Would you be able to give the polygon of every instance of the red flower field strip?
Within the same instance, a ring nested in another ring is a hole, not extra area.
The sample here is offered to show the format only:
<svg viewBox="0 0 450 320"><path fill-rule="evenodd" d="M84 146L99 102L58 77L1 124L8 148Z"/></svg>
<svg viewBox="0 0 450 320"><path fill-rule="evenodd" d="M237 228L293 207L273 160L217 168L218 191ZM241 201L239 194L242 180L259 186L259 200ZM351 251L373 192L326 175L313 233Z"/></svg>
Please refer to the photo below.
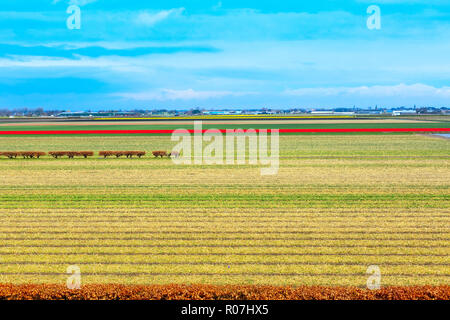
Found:
<svg viewBox="0 0 450 320"><path fill-rule="evenodd" d="M83 134L172 134L175 130L56 130L54 131L0 131L0 135L65 135L76 134L74 135ZM342 133L375 132L389 133L396 132L450 132L450 128L360 128L362 129L355 128L350 129L279 129L279 133ZM227 129L219 129L213 130L201 130L202 133L208 132L213 133L226 133ZM195 130L183 130L185 132L194 133L198 133L201 131ZM263 129L257 129L256 131L265 130ZM270 132L271 128L266 130Z"/></svg>
<svg viewBox="0 0 450 320"><path fill-rule="evenodd" d="M69 290L65 285L57 284L28 284L24 285L0 284L0 300L102 300L109 299L132 300L450 300L450 286L446 285L436 286L408 286L398 287L390 286L375 290L351 287L300 286L302 287L276 286L236 285L184 285L180 284L160 285L131 285L127 286L118 284L90 284L84 285L78 290Z"/></svg>
<svg viewBox="0 0 450 320"><path fill-rule="evenodd" d="M309 133L309 132L316 133L328 132L330 133L353 132L445 132L450 132L450 128L364 128L360 129L356 128L349 129L280 129L279 132L282 133L298 133L302 132Z"/></svg>

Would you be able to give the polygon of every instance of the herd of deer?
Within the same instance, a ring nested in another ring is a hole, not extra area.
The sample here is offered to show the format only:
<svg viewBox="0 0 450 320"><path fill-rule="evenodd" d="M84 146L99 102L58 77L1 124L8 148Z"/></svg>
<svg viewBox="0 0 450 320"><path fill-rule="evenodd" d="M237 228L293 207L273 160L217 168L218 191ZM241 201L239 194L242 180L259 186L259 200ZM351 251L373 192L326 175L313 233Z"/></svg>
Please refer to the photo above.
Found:
<svg viewBox="0 0 450 320"><path fill-rule="evenodd" d="M47 154L49 155L56 159L66 156L71 159L75 158L77 156L81 156L85 158L92 156L94 156L94 152L90 151L51 151ZM102 156L105 158L112 156L119 158L122 156L126 156L128 158L132 158L134 155L140 158L146 155L146 151L100 151L98 156ZM4 156L10 159L19 157L28 158L39 158L46 155L47 153L43 152L30 151L22 152L0 152L0 157ZM177 158L180 156L179 152L172 152L168 153L167 151L152 151L153 156L157 158L159 157L161 158L165 157L172 158L172 157Z"/></svg>

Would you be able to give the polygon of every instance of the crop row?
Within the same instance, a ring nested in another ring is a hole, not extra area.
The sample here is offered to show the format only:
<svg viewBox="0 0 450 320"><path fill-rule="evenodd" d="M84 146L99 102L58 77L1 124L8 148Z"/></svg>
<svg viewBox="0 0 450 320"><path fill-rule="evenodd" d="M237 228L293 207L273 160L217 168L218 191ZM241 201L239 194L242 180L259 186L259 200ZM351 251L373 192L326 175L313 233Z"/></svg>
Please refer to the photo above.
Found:
<svg viewBox="0 0 450 320"><path fill-rule="evenodd" d="M146 256L206 256L210 257L217 256L240 256L244 257L255 256L295 256L300 258L304 256L329 257L336 257L349 256L358 257L401 256L403 257L414 256L441 257L445 259L448 255L448 247L440 248L413 248L395 247L367 248L363 246L359 247L340 247L336 246L320 247L270 247L266 246L254 247L233 247L224 245L215 247L207 246L166 246L162 245L150 247L136 246L91 246L87 245L83 246L76 245L46 246L10 246L1 248L0 255L4 256L11 255L18 256L34 254L51 255L82 255L105 256L135 256L139 255Z"/></svg>
<svg viewBox="0 0 450 320"><path fill-rule="evenodd" d="M32 246L41 247L63 247L67 246L71 247L76 246L84 247L88 246L95 247L193 247L247 247L251 248L264 247L284 248L288 247L301 248L339 247L342 248L393 248L397 247L410 248L437 248L441 247L450 249L450 239L436 240L411 240L406 241L400 240L373 240L369 239L365 240L325 240L310 238L312 240L305 240L293 238L277 238L273 239L255 238L250 238L243 240L239 238L215 239L211 240L206 238L193 238L191 241L188 237L184 238L165 238L146 240L142 240L138 238L136 240L122 239L101 240L101 243L95 238L91 240L74 237L68 240L64 240L51 238L37 239L2 239L2 246L7 247L28 247Z"/></svg>
<svg viewBox="0 0 450 320"><path fill-rule="evenodd" d="M386 287L376 290L361 289L354 287L332 287L310 286L293 287L279 286L253 286L231 285L224 286L204 285L175 285L128 286L116 284L100 285L93 284L89 285L84 285L78 290L71 290L62 285L51 284L35 285L17 285L5 284L0 286L0 299L7 300L101 300L109 299L130 300L450 300L450 286L446 285L438 286L422 286Z"/></svg>
<svg viewBox="0 0 450 320"><path fill-rule="evenodd" d="M185 262L179 263L166 262L148 263L102 263L80 264L83 275L127 275L132 276L142 274L155 275L159 274L176 275L183 274L187 275L204 274L210 274L228 276L251 276L257 274L269 277L281 275L292 276L311 276L322 277L331 276L340 277L352 275L356 277L364 276L369 265L348 264L342 265L336 264L319 264L313 263L305 264L299 263L293 264L277 263L279 264L254 263L236 264L232 263L226 264L196 263L187 262L186 258ZM402 276L411 278L424 277L432 277L441 278L445 281L450 280L450 275L448 271L448 264L440 265L418 265L404 264L395 266L381 265L382 276ZM0 263L0 273L4 275L11 273L26 274L30 273L51 274L61 274L65 272L68 265L72 264L68 258L66 263L35 263L26 261L17 263Z"/></svg>
<svg viewBox="0 0 450 320"><path fill-rule="evenodd" d="M66 156L71 159L77 156L81 156L85 158L89 157L94 156L94 151L49 151L48 154L50 156L57 159ZM19 157L28 158L39 158L42 156L48 155L46 152L34 151L19 151L17 152L0 152L0 157L3 156L7 158L12 159ZM105 158L112 156L119 158L125 156L128 158L132 158L134 155L140 158L146 155L146 151L101 151L97 154ZM152 151L153 157L178 157L180 153L176 152L170 153L166 151Z"/></svg>
<svg viewBox="0 0 450 320"><path fill-rule="evenodd" d="M10 191L10 194L0 193L0 208L116 208L120 207L137 208L211 208L227 208L231 207L248 208L272 208L276 206L286 208L290 207L319 208L377 208L381 207L400 208L407 206L434 208L444 209L449 207L448 196L442 195L433 195L429 196L417 195L394 195L390 198L386 195L366 195L365 199L357 198L359 195L336 195L326 194L322 195L306 194L279 195L265 194L256 194L252 197L248 195L223 194L221 199L217 195L165 194L151 194L137 194L124 192L123 194L106 194L102 195L94 193L90 194L56 194L49 194L43 192L39 195L32 192L27 193ZM167 190L165 187L160 190Z"/></svg>
<svg viewBox="0 0 450 320"><path fill-rule="evenodd" d="M357 265L366 267L375 263L382 267L384 273L384 267L397 266L435 266L439 265L446 266L450 266L450 257L444 256L410 255L397 256L381 254L375 257L371 255L362 256L346 255L335 256L327 255L304 255L300 257L296 255L213 255L214 256L191 254L193 255L178 255L174 254L160 255L94 255L89 253L76 253L69 255L62 254L42 255L37 255L33 253L21 254L13 254L3 255L0 265L28 265L32 264L44 266L58 264L73 264L75 261L77 265L97 265L101 271L101 265L127 265L131 266L148 265L180 264L189 265L205 265L203 264L229 267L227 266L264 265L280 265L319 266L323 265L334 266L353 266ZM449 272L447 267L445 273Z"/></svg>

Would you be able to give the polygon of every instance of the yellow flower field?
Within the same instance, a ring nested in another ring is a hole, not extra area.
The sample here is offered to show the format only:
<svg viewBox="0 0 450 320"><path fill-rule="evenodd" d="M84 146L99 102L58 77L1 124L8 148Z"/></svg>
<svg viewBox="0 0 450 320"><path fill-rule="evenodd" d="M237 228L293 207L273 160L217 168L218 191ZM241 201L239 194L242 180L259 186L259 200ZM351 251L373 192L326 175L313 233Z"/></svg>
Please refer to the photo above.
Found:
<svg viewBox="0 0 450 320"><path fill-rule="evenodd" d="M55 159L48 157L37 159L0 159L0 283L65 283L67 266L79 265L83 283L159 284L176 283L238 284L355 286L365 287L370 264L380 266L383 285L437 285L450 283L450 141L421 135L368 136L342 135L338 136L280 136L280 169L276 176L261 176L259 166L243 165L237 166L177 165L168 159L155 159L148 156L142 159L104 159L96 156L88 159ZM11 137L0 138L0 151L29 150L43 151L60 150L146 150L170 150L174 144L168 136Z"/></svg>

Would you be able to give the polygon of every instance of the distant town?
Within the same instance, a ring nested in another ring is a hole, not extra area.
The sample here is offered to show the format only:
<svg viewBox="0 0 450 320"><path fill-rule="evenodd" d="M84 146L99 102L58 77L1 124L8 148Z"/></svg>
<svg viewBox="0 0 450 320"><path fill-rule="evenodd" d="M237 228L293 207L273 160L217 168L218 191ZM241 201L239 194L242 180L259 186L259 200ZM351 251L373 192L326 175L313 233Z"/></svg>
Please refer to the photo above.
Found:
<svg viewBox="0 0 450 320"><path fill-rule="evenodd" d="M0 117L6 117L10 118L21 117L48 117L71 118L110 117L129 117L168 116L175 117L179 116L238 115L280 115L299 114L322 115L380 115L393 116L416 115L450 115L450 108L444 107L420 107L408 108L404 107L392 108L381 108L377 107L371 108L360 108L355 107L351 108L315 109L291 108L293 109L273 109L269 108L253 109L245 109L239 110L233 109L211 110L197 108L188 110L145 109L136 109L127 111L119 110L82 111L58 110L45 110L42 108L30 109L26 108L10 109L0 109Z"/></svg>

